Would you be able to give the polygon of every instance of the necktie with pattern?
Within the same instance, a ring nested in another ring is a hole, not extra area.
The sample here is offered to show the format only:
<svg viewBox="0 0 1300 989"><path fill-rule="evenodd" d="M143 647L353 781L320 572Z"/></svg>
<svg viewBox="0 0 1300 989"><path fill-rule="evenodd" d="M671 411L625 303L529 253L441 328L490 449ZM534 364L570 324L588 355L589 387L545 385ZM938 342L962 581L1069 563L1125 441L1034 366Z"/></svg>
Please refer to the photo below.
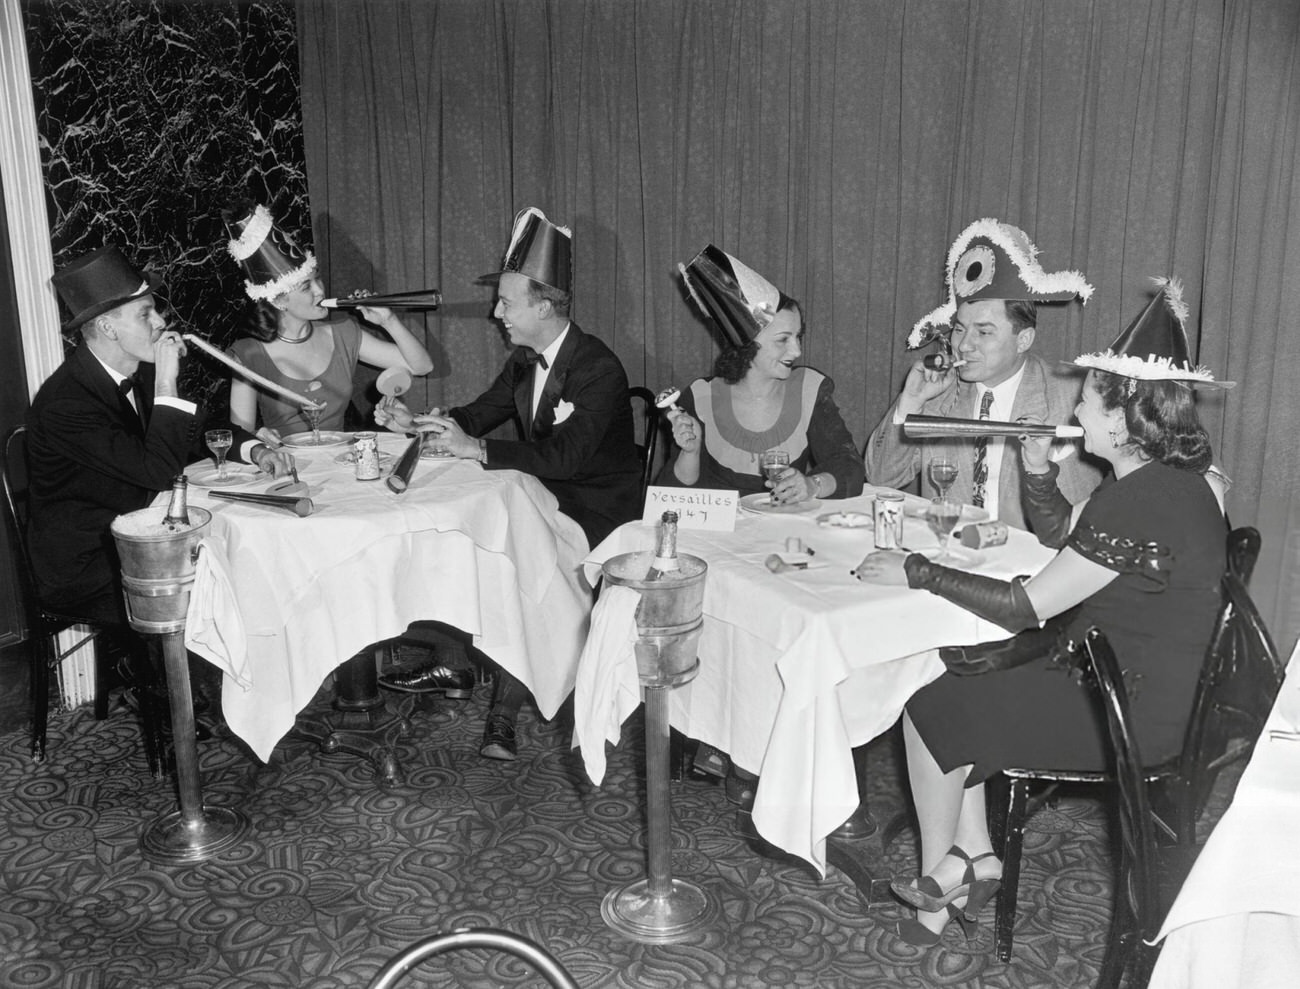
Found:
<svg viewBox="0 0 1300 989"><path fill-rule="evenodd" d="M985 489L988 477L987 450L989 439L988 435L980 435L976 441L976 453L973 477L973 489L972 502L977 507L983 507L985 503ZM986 390L982 397L978 418L984 420L990 419L990 411L993 399L993 394L991 390Z"/></svg>

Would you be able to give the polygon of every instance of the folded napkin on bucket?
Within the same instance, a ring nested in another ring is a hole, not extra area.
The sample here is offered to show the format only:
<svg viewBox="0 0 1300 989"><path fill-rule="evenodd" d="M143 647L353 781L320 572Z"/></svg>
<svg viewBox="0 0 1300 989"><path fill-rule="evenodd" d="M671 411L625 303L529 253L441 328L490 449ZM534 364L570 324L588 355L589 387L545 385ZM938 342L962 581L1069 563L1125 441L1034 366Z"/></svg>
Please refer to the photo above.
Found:
<svg viewBox="0 0 1300 989"><path fill-rule="evenodd" d="M636 612L642 598L634 588L606 583L592 612L590 630L579 662L576 678L574 747L580 747L588 776L596 785L602 781L606 766L605 742L619 743L622 724L641 702L641 691L634 649L637 639Z"/></svg>
<svg viewBox="0 0 1300 989"><path fill-rule="evenodd" d="M185 645L214 664L246 690L252 686L248 668L245 630L232 585L220 552L212 541L205 538L198 542L195 571L186 618Z"/></svg>

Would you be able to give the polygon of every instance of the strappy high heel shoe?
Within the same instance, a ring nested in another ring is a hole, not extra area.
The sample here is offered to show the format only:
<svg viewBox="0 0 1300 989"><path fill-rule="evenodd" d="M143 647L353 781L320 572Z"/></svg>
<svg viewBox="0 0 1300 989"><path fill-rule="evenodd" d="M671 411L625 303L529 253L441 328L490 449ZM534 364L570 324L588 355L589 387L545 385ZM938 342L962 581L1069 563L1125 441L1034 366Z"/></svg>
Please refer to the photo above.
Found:
<svg viewBox="0 0 1300 989"><path fill-rule="evenodd" d="M976 879L974 873L974 863L986 858L995 858L994 852L990 851L969 859L964 879L969 882L967 901L963 909L964 917L970 921L977 921L979 913L998 892L1001 885L1001 876L994 878Z"/></svg>
<svg viewBox="0 0 1300 989"><path fill-rule="evenodd" d="M959 846L953 845L946 854L959 859L965 863L965 868L961 881L947 890L943 890L932 876L923 876L914 883L895 880L890 883L891 890L900 900L918 909L931 912L941 910L958 899L966 897L968 902L963 912L968 919L975 920L979 911L992 897L1000 885L1000 879L977 879L974 872L974 861L994 856L992 852L984 853L973 859ZM978 886L978 899L975 895Z"/></svg>
<svg viewBox="0 0 1300 989"><path fill-rule="evenodd" d="M944 928L937 932L930 930L914 917L906 917L894 926L893 931L900 939L911 945L921 947L933 947L941 942ZM949 916L948 924L956 920L968 942L975 940L978 932L978 925L967 918L960 909L949 903L944 908Z"/></svg>

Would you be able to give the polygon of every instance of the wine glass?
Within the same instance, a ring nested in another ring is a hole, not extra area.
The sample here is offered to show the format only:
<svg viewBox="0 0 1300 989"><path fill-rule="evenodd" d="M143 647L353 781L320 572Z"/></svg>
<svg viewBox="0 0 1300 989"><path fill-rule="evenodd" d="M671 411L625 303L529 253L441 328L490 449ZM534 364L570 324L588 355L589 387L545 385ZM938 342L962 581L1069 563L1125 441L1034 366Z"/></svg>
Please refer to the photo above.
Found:
<svg viewBox="0 0 1300 989"><path fill-rule="evenodd" d="M928 469L928 476L937 493L939 499L946 499L949 491L957 476L957 466L954 460L946 457L936 457L929 462Z"/></svg>
<svg viewBox="0 0 1300 989"><path fill-rule="evenodd" d="M949 556L948 545L951 534L961 517L961 505L949 499L942 497L933 500L926 510L926 520L929 527L939 540L940 552L935 561L946 560Z"/></svg>
<svg viewBox="0 0 1300 989"><path fill-rule="evenodd" d="M325 411L325 403L319 402L314 406L304 406L303 413L308 422L312 432L311 445L317 446L321 445L320 423Z"/></svg>
<svg viewBox="0 0 1300 989"><path fill-rule="evenodd" d="M205 432L204 437L206 445L213 453L217 471L217 480L222 481L226 480L226 455L233 443L232 431L228 429L213 429Z"/></svg>
<svg viewBox="0 0 1300 989"><path fill-rule="evenodd" d="M774 485L790 466L790 456L788 452L779 448L774 448L766 451L761 455L760 462L761 469L769 484ZM769 496L770 504L776 505L774 496Z"/></svg>

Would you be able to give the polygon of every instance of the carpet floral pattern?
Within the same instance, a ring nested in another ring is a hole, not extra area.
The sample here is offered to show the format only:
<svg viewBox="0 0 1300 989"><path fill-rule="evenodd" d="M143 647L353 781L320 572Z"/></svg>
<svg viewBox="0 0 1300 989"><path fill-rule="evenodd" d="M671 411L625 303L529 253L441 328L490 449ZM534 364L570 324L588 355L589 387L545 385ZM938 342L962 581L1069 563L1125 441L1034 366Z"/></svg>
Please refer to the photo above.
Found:
<svg viewBox="0 0 1300 989"><path fill-rule="evenodd" d="M250 836L214 861L180 867L151 865L139 852L139 835L152 820L176 807L173 785L148 775L134 720L124 708L99 723L85 709L52 716L48 761L32 764L23 731L0 737L0 987L7 989L205 989L366 987L389 958L421 938L463 927L501 927L544 945L583 987L742 989L746 987L1090 987L1101 961L1110 902L1106 823L1097 804L1068 798L1036 815L1026 837L1015 957L1005 966L992 955L992 907L972 944L952 927L940 950L917 950L889 933L904 908L888 902L866 907L853 884L832 869L824 880L798 860L765 853L741 837L722 788L703 778L673 784L673 874L702 886L718 906L712 925L685 943L647 946L625 939L601 921L601 900L608 891L646 875L640 716L630 720L600 789L586 781L563 716L547 724L525 710L520 723L521 756L517 763L486 762L477 753L489 688L482 686L463 704L407 696L399 704L411 725L397 747L405 784L387 791L376 786L371 765L353 756L322 754L310 741L288 739L265 766L222 731L199 746L204 793L208 804L238 807L251 819ZM542 986L534 969L511 955L476 948L449 952L427 960L403 978L402 988ZM883 819L902 808L898 759L889 738L871 746L869 764L874 814ZM912 872L916 852L907 835L878 852L882 875ZM329 713L324 690L305 717Z"/></svg>

